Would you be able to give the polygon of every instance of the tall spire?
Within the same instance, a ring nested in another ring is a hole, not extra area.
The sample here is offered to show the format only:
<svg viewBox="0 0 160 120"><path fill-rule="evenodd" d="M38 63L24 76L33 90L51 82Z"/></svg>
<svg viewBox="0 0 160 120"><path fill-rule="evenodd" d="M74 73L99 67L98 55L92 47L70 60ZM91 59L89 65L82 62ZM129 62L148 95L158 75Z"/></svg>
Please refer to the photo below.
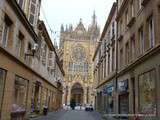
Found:
<svg viewBox="0 0 160 120"><path fill-rule="evenodd" d="M61 32L64 32L64 27L62 23L61 26Z"/></svg>
<svg viewBox="0 0 160 120"><path fill-rule="evenodd" d="M95 13L95 9L93 12L92 21L92 25L96 25L97 24L96 19L97 18Z"/></svg>

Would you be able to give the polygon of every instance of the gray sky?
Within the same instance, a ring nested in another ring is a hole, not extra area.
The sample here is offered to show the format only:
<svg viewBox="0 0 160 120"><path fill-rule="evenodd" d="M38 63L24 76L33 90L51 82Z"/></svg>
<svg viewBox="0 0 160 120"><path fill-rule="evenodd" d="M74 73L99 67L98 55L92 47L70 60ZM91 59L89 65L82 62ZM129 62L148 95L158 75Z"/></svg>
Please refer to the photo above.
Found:
<svg viewBox="0 0 160 120"><path fill-rule="evenodd" d="M55 34L51 34L50 30L49 32L50 36L51 36L52 40L56 38L57 43L59 40L58 36L60 29L61 24L67 25L72 24L74 29L79 22L79 19L82 18L83 23L87 29L88 26L91 22L91 18L93 14L94 9L95 10L97 18L97 21L102 31L113 3L113 2L117 0L42 0L42 6L40 18L45 21L45 23L49 31L49 26L54 31L59 31Z"/></svg>

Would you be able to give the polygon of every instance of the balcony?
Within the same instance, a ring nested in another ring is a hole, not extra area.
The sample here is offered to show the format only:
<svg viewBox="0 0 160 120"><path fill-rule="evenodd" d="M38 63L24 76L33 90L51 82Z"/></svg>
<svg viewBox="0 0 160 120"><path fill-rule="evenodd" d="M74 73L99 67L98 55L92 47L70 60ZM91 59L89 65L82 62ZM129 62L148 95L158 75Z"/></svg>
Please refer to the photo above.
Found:
<svg viewBox="0 0 160 120"><path fill-rule="evenodd" d="M131 17L131 18L127 25L128 28L131 28L135 22L135 17Z"/></svg>
<svg viewBox="0 0 160 120"><path fill-rule="evenodd" d="M121 34L119 35L117 40L120 41L123 39L123 35Z"/></svg>

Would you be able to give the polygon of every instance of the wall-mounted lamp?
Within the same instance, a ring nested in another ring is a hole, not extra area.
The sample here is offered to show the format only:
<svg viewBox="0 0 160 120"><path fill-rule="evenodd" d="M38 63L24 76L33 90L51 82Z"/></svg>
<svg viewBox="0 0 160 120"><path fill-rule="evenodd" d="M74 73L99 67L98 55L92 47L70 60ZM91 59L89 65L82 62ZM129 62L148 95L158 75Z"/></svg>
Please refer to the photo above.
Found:
<svg viewBox="0 0 160 120"><path fill-rule="evenodd" d="M34 58L35 54L35 53L38 49L38 44L35 43L32 47L31 49L31 53L25 53L25 57L29 56L33 56Z"/></svg>

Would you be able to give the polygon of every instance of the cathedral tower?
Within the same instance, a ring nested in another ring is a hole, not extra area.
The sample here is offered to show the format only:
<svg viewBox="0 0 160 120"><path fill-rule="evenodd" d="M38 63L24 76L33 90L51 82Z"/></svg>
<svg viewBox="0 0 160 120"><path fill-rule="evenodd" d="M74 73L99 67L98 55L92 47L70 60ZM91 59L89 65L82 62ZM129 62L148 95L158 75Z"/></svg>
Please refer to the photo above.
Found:
<svg viewBox="0 0 160 120"><path fill-rule="evenodd" d="M81 18L78 24L74 29L71 25L67 26L65 30L63 25L61 26L60 41L60 55L63 62L63 65L65 73L64 90L63 103L65 104L69 104L72 98L73 99L75 100L77 104L81 104L83 105L88 104L92 104L93 102L93 74L92 76L93 70L93 66L92 59L95 48L95 46L100 34L99 28L97 24L95 12L94 13L92 17L92 21L88 28L88 30L85 28Z"/></svg>

